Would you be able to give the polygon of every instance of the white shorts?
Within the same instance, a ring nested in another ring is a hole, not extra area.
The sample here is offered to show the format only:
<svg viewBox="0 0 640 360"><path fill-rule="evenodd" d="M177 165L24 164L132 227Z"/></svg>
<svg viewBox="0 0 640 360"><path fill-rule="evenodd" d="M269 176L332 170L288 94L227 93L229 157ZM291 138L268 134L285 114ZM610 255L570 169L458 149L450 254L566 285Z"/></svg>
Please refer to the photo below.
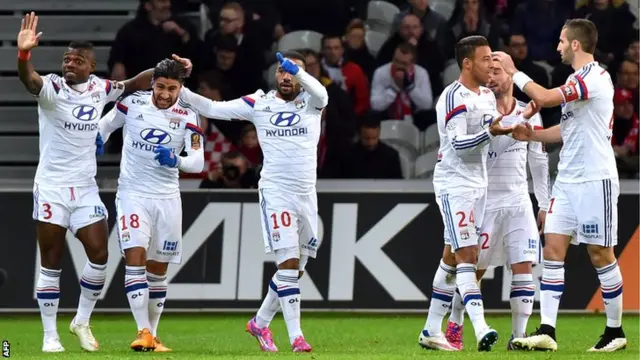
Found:
<svg viewBox="0 0 640 360"><path fill-rule="evenodd" d="M490 266L502 266L506 264L514 264L524 262L538 263L541 252L539 234L531 200L528 198L519 206L488 210L484 213L484 220L480 232L480 243L477 269L486 269Z"/></svg>
<svg viewBox="0 0 640 360"><path fill-rule="evenodd" d="M315 258L320 245L320 241L317 236L318 225L317 198L316 194L301 195L282 192L274 189L259 189L259 199L261 211L263 237L265 252L269 253L283 249L299 249L290 255L294 258L297 253L299 259L303 256Z"/></svg>
<svg viewBox="0 0 640 360"><path fill-rule="evenodd" d="M485 200L485 189L478 189L466 192L454 194L441 194L436 196L436 201L439 206L444 225L444 239L445 245L450 245L454 252L461 248L478 245L478 230L481 225L484 214Z"/></svg>
<svg viewBox="0 0 640 360"><path fill-rule="evenodd" d="M182 257L182 206L180 197L165 199L146 198L130 194L116 194L116 210L118 218L118 234L121 251L136 247L143 247L147 252L147 259L163 263L171 263L180 264Z"/></svg>
<svg viewBox="0 0 640 360"><path fill-rule="evenodd" d="M33 219L39 221L58 225L67 229L76 234L78 230L92 224L107 218L108 212L99 195L99 188L94 185L90 186L72 187L47 187L34 182L33 194L34 202Z"/></svg>
<svg viewBox="0 0 640 360"><path fill-rule="evenodd" d="M580 183L562 183L556 181L553 187L545 224L545 233L567 235L572 237L572 244L582 243L607 247L613 247L617 244L619 183L617 179L602 180Z"/></svg>

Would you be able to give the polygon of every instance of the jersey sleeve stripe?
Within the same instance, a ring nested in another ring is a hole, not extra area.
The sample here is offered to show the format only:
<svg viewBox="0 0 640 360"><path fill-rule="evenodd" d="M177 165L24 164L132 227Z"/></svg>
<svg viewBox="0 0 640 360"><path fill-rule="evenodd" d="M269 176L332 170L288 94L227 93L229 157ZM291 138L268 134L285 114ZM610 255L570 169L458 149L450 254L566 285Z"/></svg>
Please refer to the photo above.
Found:
<svg viewBox="0 0 640 360"><path fill-rule="evenodd" d="M580 100L584 100L588 99L588 90L586 84L584 83L583 76L577 75L575 77L577 81L578 85L580 89ZM586 75L590 71L586 71L585 73L585 77Z"/></svg>
<svg viewBox="0 0 640 360"><path fill-rule="evenodd" d="M454 100L455 96L455 92L459 89L461 85L458 83L456 83L448 90L446 95L445 102L445 107L446 113L450 113L453 109L455 104Z"/></svg>
<svg viewBox="0 0 640 360"><path fill-rule="evenodd" d="M60 86L54 81L52 79L51 83L53 87L55 92L57 93L55 94L58 94L60 90Z"/></svg>
<svg viewBox="0 0 640 360"><path fill-rule="evenodd" d="M117 102L116 107L119 111L126 115L128 112L128 107L124 105L120 102Z"/></svg>
<svg viewBox="0 0 640 360"><path fill-rule="evenodd" d="M465 105L463 104L453 109L449 112L447 114L445 117L445 124L452 118L460 114L467 112L467 109Z"/></svg>
<svg viewBox="0 0 640 360"><path fill-rule="evenodd" d="M247 96L243 96L242 99L243 101L251 107L253 108L255 104L255 100Z"/></svg>
<svg viewBox="0 0 640 360"><path fill-rule="evenodd" d="M199 134L202 136L204 136L204 132L203 131L199 126L189 123L186 124L186 129L190 130Z"/></svg>
<svg viewBox="0 0 640 360"><path fill-rule="evenodd" d="M109 95L111 91L112 87L112 85L111 81L107 80L105 82L105 91L107 95Z"/></svg>
<svg viewBox="0 0 640 360"><path fill-rule="evenodd" d="M485 131L484 131L480 133L475 137L474 138L462 141L458 141L454 138L452 142L452 147L457 150L461 150L474 147L483 142L484 141L489 139L489 134Z"/></svg>

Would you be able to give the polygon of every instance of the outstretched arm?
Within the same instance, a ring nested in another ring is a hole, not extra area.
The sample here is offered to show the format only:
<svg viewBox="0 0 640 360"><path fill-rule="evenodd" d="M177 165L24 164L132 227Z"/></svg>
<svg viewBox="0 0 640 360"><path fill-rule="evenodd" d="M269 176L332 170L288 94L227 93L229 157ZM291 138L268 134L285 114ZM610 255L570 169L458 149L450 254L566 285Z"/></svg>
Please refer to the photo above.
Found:
<svg viewBox="0 0 640 360"><path fill-rule="evenodd" d="M255 96L261 96L261 90L253 95L244 96L234 100L216 102L193 92L184 86L180 94L180 99L188 104L192 108L200 114L208 118L223 120L245 120L252 121L253 107L255 103Z"/></svg>

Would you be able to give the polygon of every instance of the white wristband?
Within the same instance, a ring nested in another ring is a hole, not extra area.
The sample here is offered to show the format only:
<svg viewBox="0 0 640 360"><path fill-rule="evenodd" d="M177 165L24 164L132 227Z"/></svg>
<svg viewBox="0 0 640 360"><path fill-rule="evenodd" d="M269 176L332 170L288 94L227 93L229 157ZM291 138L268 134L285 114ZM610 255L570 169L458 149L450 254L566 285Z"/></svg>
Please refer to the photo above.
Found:
<svg viewBox="0 0 640 360"><path fill-rule="evenodd" d="M514 83L520 90L525 91L523 90L526 84L533 81L530 77L527 76L524 72L520 71L518 71L512 76Z"/></svg>

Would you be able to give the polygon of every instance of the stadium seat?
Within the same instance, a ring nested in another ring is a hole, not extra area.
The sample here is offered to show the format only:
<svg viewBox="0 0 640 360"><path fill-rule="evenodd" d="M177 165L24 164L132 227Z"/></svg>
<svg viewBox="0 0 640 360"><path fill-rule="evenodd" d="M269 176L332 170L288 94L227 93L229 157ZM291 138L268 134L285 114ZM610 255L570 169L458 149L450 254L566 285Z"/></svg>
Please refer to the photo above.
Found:
<svg viewBox="0 0 640 360"><path fill-rule="evenodd" d="M388 39L388 35L384 33L371 30L367 30L365 34L365 42L372 56L375 57L384 43Z"/></svg>
<svg viewBox="0 0 640 360"><path fill-rule="evenodd" d="M456 62L452 61L453 62L450 62L446 65L442 75L442 79L444 84L447 85L451 84L451 83L459 78L460 74L460 70Z"/></svg>
<svg viewBox="0 0 640 360"><path fill-rule="evenodd" d="M38 134L38 117L37 108L33 107L0 107L0 135L14 133L27 133Z"/></svg>
<svg viewBox="0 0 640 360"><path fill-rule="evenodd" d="M278 51L286 51L304 49L311 49L317 52L321 52L321 42L323 35L320 33L313 31L295 31L286 34L279 40L278 45Z"/></svg>
<svg viewBox="0 0 640 360"><path fill-rule="evenodd" d="M38 30L44 32L40 41L67 41L71 40L86 41L113 41L117 32L124 24L132 19L132 17L123 15L114 16L104 15L87 15L79 16L57 15L44 15L39 17ZM21 18L16 16L0 16L0 41L15 41L20 27Z"/></svg>
<svg viewBox="0 0 640 360"><path fill-rule="evenodd" d="M415 168L414 177L417 178L430 179L433 177L433 173L435 166L437 163L438 155L437 151L433 151L424 154L418 157L415 161Z"/></svg>
<svg viewBox="0 0 640 360"><path fill-rule="evenodd" d="M457 2L449 0L433 0L430 4L430 8L436 12L442 15L446 20L450 19L454 11Z"/></svg>
<svg viewBox="0 0 640 360"><path fill-rule="evenodd" d="M368 29L381 32L388 34L391 32L393 22L395 17L400 11L398 7L386 1L378 1L374 0L369 2L367 8L367 17L366 24Z"/></svg>
<svg viewBox="0 0 640 360"><path fill-rule="evenodd" d="M400 160L403 176L404 179L411 179L413 176L414 169L415 153L412 149L407 147L402 144L392 142L383 140L383 142L395 149L398 153Z"/></svg>
<svg viewBox="0 0 640 360"><path fill-rule="evenodd" d="M63 55L67 47L37 47L32 51L33 53L31 60L35 70L42 74L51 72L58 73L60 72ZM0 71L5 72L17 72L16 58L17 48L11 47L0 47ZM96 59L96 72L101 73L107 73L107 64L110 48L108 47L95 47Z"/></svg>
<svg viewBox="0 0 640 360"><path fill-rule="evenodd" d="M386 120L381 122L381 139L388 143L398 144L406 147L417 153L420 148L420 133L413 123L407 121L397 120Z"/></svg>
<svg viewBox="0 0 640 360"><path fill-rule="evenodd" d="M422 153L427 153L433 151L437 151L439 147L439 135L438 131L437 124L431 124L423 133L423 144Z"/></svg>
<svg viewBox="0 0 640 360"><path fill-rule="evenodd" d="M39 12L48 11L82 12L91 11L120 11L125 12L135 11L138 6L137 2L129 0L110 0L106 2L103 0L23 0L19 1L9 0L0 0L0 11L16 11L14 12L31 11Z"/></svg>
<svg viewBox="0 0 640 360"><path fill-rule="evenodd" d="M18 77L0 77L0 102L6 102L35 103L35 98L25 89L23 84L20 81Z"/></svg>
<svg viewBox="0 0 640 360"><path fill-rule="evenodd" d="M548 82L551 83L551 75L554 69L548 62L544 61L533 61L533 63L541 67L546 71L547 79Z"/></svg>
<svg viewBox="0 0 640 360"><path fill-rule="evenodd" d="M37 164L39 155L39 141L37 136L5 136L0 136L0 163L30 163Z"/></svg>
<svg viewBox="0 0 640 360"><path fill-rule="evenodd" d="M264 77L270 89L275 88L276 84L276 82L275 73L278 65L277 61L276 63L274 63L266 70L265 71Z"/></svg>

